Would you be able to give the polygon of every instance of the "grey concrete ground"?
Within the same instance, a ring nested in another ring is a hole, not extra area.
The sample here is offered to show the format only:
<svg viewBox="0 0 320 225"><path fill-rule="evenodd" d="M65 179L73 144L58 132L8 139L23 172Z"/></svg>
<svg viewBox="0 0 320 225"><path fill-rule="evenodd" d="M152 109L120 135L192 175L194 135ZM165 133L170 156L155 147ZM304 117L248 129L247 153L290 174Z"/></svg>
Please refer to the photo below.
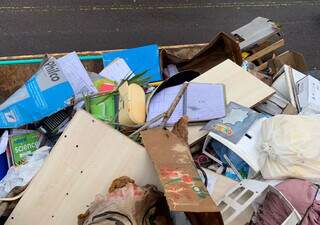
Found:
<svg viewBox="0 0 320 225"><path fill-rule="evenodd" d="M217 32L222 31L229 32L245 24L257 16L267 17L279 22L283 25L285 39L287 40L286 47L304 53L309 66L320 66L320 1L274 0L239 1L217 0L138 0L131 1L119 0L37 0L0 0L0 56L57 52L111 49L118 48L132 47L153 42L162 45L208 42Z"/></svg>

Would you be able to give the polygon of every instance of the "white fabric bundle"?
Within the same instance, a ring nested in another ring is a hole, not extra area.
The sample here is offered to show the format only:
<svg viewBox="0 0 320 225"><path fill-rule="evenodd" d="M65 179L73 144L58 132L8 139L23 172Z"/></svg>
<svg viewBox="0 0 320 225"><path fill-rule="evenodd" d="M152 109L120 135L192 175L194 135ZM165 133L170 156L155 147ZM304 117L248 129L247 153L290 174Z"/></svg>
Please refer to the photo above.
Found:
<svg viewBox="0 0 320 225"><path fill-rule="evenodd" d="M263 177L266 179L282 179L290 177L306 179L319 183L320 181L320 118L308 116L294 115L279 115L263 121L262 130L262 143L259 154L259 163Z"/></svg>

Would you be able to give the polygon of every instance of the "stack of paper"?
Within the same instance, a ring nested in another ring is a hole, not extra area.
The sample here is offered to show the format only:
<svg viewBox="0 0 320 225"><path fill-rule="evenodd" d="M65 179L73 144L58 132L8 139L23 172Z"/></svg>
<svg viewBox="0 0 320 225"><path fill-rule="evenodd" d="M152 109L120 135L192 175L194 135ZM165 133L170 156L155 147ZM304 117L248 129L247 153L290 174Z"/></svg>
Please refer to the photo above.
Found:
<svg viewBox="0 0 320 225"><path fill-rule="evenodd" d="M76 52L72 52L62 57L57 60L60 67L64 75L69 82L73 89L76 96L80 94L97 93L97 91L86 70L80 60Z"/></svg>

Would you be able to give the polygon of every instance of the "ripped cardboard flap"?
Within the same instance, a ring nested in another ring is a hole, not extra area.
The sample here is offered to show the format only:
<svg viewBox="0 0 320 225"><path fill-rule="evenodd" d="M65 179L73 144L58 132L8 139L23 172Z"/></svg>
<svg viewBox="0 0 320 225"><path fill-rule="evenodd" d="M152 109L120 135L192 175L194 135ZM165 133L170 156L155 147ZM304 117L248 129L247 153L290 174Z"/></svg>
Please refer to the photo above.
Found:
<svg viewBox="0 0 320 225"><path fill-rule="evenodd" d="M182 142L183 141L170 131L159 128L155 128L144 131L141 133L144 144L158 174L165 193L170 210L174 211L193 212L207 212L218 213L220 218L219 210L217 207L200 178L195 166L188 146Z"/></svg>

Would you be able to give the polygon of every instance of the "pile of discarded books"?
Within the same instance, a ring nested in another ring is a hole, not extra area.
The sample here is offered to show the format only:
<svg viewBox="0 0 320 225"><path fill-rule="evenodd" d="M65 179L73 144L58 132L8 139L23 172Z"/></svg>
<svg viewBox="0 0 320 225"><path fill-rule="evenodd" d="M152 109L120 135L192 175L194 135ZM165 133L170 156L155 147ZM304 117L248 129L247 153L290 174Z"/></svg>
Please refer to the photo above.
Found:
<svg viewBox="0 0 320 225"><path fill-rule="evenodd" d="M293 51L285 51L280 26L268 19L259 17L229 34L219 33L214 40L206 44L160 47L152 45L124 50L12 57L0 58L0 96L2 100L0 107L0 212L2 222L8 225L91 224L107 225L112 224L198 225L243 224L269 225L320 224L320 198L318 194L320 175L320 72L316 70L308 71L303 55Z"/></svg>

